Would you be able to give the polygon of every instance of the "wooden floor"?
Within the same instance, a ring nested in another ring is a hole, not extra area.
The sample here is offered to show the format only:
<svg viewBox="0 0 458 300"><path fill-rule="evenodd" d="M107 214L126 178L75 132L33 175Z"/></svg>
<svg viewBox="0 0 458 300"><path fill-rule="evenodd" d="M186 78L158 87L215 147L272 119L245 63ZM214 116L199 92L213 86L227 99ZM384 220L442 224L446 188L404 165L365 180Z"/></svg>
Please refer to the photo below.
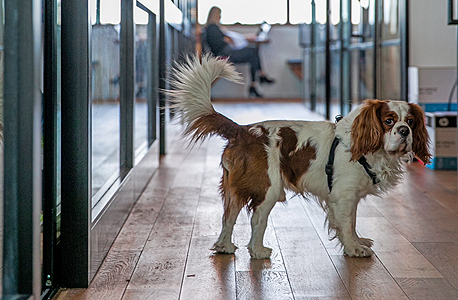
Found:
<svg viewBox="0 0 458 300"><path fill-rule="evenodd" d="M458 214L457 171L432 171L416 164L410 166L403 184L382 198L370 198L362 202L359 208L357 230L362 236L374 239L374 256L370 258L347 258L333 240L329 241L324 225L324 215L315 203L290 195L291 199L285 204L278 203L272 212L266 234L266 244L273 249L271 260L251 260L245 246L249 241L250 229L247 213L242 211L234 230L235 242L239 247L235 255L218 255L209 250L217 238L221 225L222 206L217 188L221 173L219 163L223 142L220 138L213 138L199 146L190 149L180 140L174 139L158 170L133 210L92 284L87 290L61 290L56 299L161 299L378 299L458 299ZM217 109L240 122L249 122L251 117L301 118L317 119L321 117L306 112L299 104L245 104L218 105Z"/></svg>

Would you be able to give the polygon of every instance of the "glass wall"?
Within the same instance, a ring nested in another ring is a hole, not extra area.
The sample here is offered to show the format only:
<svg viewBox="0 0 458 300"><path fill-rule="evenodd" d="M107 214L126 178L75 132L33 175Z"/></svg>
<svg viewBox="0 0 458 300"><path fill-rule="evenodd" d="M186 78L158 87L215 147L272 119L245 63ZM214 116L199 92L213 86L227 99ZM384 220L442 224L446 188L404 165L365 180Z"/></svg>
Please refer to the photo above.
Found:
<svg viewBox="0 0 458 300"><path fill-rule="evenodd" d="M166 0L171 17L160 11L164 6L154 1L91 0L77 1L46 0L0 0L0 282L0 295L29 297L47 299L60 287L79 288L87 287L100 266L133 206L159 165L159 152L166 139L159 134L158 82L167 80L159 76L159 69L166 75L170 64L164 60L192 49L195 42L191 32L196 20L187 20L187 35L184 39L180 21L173 23L173 32L156 29L172 27L172 20L184 20L180 5L195 10L196 0L174 2ZM3 103L8 111L3 122ZM6 124L5 137L3 141L3 124ZM160 124L165 129L167 121Z"/></svg>
<svg viewBox="0 0 458 300"><path fill-rule="evenodd" d="M155 44L152 42L153 35L151 23L156 20L150 20L150 15L147 10L141 8L136 6L134 10L135 32L135 92L134 115L134 139L135 163L139 162L145 154L148 146L148 100L152 98L152 49Z"/></svg>
<svg viewBox="0 0 458 300"><path fill-rule="evenodd" d="M405 13L406 0L312 0L307 9L312 11L312 20L310 24L301 24L301 40L308 40L302 36L304 32L310 32L311 45L300 43L303 48L303 62L309 62L305 65L310 67L310 76L304 76L304 102L310 102L311 108L331 119L338 114L347 115L352 105L356 105L367 99L399 99L407 100L402 88L406 83L405 72L406 65L400 62L406 50L401 43L402 32L406 27L401 25L406 22ZM330 5L330 9L326 9L326 2Z"/></svg>

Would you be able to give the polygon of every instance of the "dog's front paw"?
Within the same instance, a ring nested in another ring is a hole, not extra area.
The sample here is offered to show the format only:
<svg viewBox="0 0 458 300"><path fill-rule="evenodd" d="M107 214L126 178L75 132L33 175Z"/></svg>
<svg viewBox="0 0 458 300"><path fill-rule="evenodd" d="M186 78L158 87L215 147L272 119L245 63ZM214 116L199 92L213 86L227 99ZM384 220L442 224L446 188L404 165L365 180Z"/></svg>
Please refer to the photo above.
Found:
<svg viewBox="0 0 458 300"><path fill-rule="evenodd" d="M265 246L256 247L252 247L248 246L248 249L252 259L265 259L270 257L272 250L271 248L263 247Z"/></svg>
<svg viewBox="0 0 458 300"><path fill-rule="evenodd" d="M354 245L344 246L344 252L347 256L352 257L368 257L372 256L373 252L371 248L365 245L359 244L361 245L356 244Z"/></svg>
<svg viewBox="0 0 458 300"><path fill-rule="evenodd" d="M227 254L234 254L237 247L232 243L227 243L223 244L215 243L213 247L213 248L210 249L218 253Z"/></svg>

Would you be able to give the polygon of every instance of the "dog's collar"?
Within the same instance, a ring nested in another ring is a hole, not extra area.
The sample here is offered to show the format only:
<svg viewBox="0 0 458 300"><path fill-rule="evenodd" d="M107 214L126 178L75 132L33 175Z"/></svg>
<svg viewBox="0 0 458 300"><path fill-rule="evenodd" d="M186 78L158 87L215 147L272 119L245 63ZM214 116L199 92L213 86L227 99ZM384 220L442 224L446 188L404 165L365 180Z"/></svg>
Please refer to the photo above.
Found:
<svg viewBox="0 0 458 300"><path fill-rule="evenodd" d="M328 163L326 164L325 171L327 175L328 186L330 193L332 190L333 177L334 165L335 151L340 141L338 137L336 137L333 141L328 159ZM358 163L362 165L366 172L372 180L372 181L374 185L380 182L380 181L377 177L376 173L371 170L372 168L364 156L362 156L358 159Z"/></svg>

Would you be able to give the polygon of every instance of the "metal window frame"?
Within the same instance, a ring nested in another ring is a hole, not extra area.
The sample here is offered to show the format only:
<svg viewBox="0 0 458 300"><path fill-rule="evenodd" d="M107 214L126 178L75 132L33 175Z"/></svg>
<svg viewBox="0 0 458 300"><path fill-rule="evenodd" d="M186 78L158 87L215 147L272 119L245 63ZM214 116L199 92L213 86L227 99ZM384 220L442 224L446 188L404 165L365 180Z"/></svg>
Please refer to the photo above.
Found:
<svg viewBox="0 0 458 300"><path fill-rule="evenodd" d="M159 89L162 90L166 90L167 86L166 78L167 74L167 67L166 63L167 59L167 51L166 47L167 45L166 37L167 27L165 12L165 1L169 0L159 0L159 36L158 59ZM165 155L167 151L166 140L166 128L168 121L168 115L167 101L166 97L164 93L159 93L158 101L159 103L159 139L160 155Z"/></svg>
<svg viewBox="0 0 458 300"><path fill-rule="evenodd" d="M4 157L4 208L8 213L4 214L3 293L4 299L39 299L41 291L40 224L41 202L41 174L42 170L41 147L41 141L42 101L40 93L40 73L41 29L42 3L38 0L5 0L4 59Z"/></svg>
<svg viewBox="0 0 458 300"><path fill-rule="evenodd" d="M58 108L58 73L57 62L58 58L57 39L57 0L44 0L44 65L44 82L43 117L45 121L43 124L43 249L47 249L43 253L43 267L42 290L45 296L51 296L57 287L57 278L59 278L59 264L57 244L58 242L56 237L57 233L56 220L57 216L56 203L58 196L57 184L58 180L57 176L58 172L58 147L61 147L57 140L58 128L58 122L57 118Z"/></svg>
<svg viewBox="0 0 458 300"><path fill-rule="evenodd" d="M135 149L133 148L134 140L134 114L135 92L135 25L133 19L136 0L121 1L121 21L120 38L121 42L120 47L120 72L121 76L120 85L120 132L121 136L120 143L120 173L126 175L134 166L134 155Z"/></svg>
<svg viewBox="0 0 458 300"><path fill-rule="evenodd" d="M62 273L67 275L61 277L60 286L86 288L90 281L90 263L91 193L91 168L90 151L91 147L90 130L91 69L90 46L90 18L89 1L84 1L62 1L61 7L62 21L61 45L62 49L62 134L61 138L62 144L62 168L61 241Z"/></svg>

